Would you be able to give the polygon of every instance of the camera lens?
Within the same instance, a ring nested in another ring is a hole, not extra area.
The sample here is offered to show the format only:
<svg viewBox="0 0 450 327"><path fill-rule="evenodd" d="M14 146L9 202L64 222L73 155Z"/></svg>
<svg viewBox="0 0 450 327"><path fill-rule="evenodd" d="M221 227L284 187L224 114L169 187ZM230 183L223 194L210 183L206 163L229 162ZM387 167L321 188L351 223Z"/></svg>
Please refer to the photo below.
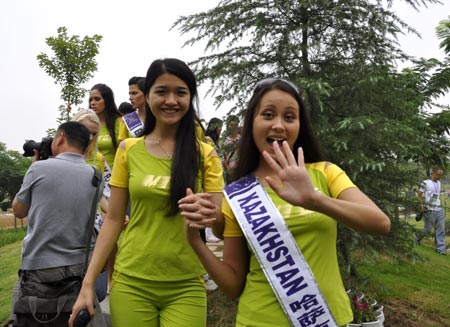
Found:
<svg viewBox="0 0 450 327"><path fill-rule="evenodd" d="M35 149L39 151L41 144L38 142L33 141L35 140L28 140L24 143L23 148L24 151L23 156L26 157L32 157L34 154L33 150Z"/></svg>

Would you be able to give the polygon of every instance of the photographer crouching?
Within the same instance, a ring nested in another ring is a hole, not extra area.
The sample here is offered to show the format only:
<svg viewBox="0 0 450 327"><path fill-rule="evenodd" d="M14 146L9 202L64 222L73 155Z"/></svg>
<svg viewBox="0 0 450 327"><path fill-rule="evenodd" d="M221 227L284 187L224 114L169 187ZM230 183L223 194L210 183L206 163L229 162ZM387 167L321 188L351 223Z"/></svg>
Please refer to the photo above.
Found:
<svg viewBox="0 0 450 327"><path fill-rule="evenodd" d="M33 148L34 155L33 163L27 171L20 189L13 201L13 213L18 218L28 217L27 234L23 242L22 262L18 280L14 286L11 316L13 326L67 326L72 307L80 288L88 256L96 243L92 231L91 216L98 203L98 199L101 194L101 174L85 162L83 155L89 144L90 136L89 130L83 125L77 122L67 122L60 125L50 146L45 152L54 155L47 160L40 149ZM99 322L91 321L96 326L105 326L103 315L94 315ZM97 302L96 308L101 310Z"/></svg>

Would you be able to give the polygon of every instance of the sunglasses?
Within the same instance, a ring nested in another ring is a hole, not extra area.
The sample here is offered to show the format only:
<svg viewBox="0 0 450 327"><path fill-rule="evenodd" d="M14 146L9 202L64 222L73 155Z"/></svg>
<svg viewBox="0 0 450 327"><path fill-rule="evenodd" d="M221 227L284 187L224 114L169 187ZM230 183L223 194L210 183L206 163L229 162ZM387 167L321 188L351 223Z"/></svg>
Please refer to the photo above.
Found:
<svg viewBox="0 0 450 327"><path fill-rule="evenodd" d="M266 78L257 82L254 89L254 92L258 90L263 87L271 85L275 82L282 82L287 84L295 90L297 94L300 94L299 88L294 84L290 81L282 78Z"/></svg>

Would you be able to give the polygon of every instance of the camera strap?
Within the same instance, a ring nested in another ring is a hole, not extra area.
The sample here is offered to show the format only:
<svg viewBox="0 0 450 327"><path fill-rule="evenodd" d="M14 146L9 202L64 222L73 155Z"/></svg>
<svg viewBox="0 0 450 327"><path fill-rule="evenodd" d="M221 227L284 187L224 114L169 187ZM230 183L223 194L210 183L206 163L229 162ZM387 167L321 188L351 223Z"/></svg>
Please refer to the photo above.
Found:
<svg viewBox="0 0 450 327"><path fill-rule="evenodd" d="M96 215L97 210L98 202L99 189L101 184L102 178L102 174L99 170L92 166L94 170L94 174L92 180L92 185L96 188L95 195L93 199L92 204L90 216L88 222L87 230L86 249L85 263L84 268L83 275L86 273L88 265L89 260L90 246L94 227L94 223Z"/></svg>

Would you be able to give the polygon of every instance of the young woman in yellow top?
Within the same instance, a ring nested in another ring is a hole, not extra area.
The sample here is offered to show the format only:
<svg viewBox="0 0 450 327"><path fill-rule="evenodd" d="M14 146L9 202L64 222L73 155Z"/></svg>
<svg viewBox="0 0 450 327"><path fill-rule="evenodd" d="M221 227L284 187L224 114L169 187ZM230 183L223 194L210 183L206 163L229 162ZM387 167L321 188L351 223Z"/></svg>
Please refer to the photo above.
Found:
<svg viewBox="0 0 450 327"><path fill-rule="evenodd" d="M390 228L390 220L365 194L356 187L339 167L323 160L306 111L297 88L289 81L278 79L266 79L258 83L247 107L238 153L238 162L234 176L235 180L253 173L257 177L281 214L311 270L324 297L338 325L343 326L352 320L352 310L340 276L336 252L337 223L342 223L359 231L375 234L386 234ZM289 326L289 322L258 261L250 248L228 203L224 199L223 210L225 221L223 262L218 260L201 241L195 228L188 227L187 237L210 276L230 298L239 298L239 303L236 326L281 327ZM188 225L196 218L189 213L185 213Z"/></svg>
<svg viewBox="0 0 450 327"><path fill-rule="evenodd" d="M93 110L96 113L100 120L100 129L98 137L98 148L105 158L106 161L112 170L113 167L115 155L118 145L119 130L121 123L121 115L116 106L112 89L105 84L96 84L91 88L89 98L89 108Z"/></svg>
<svg viewBox="0 0 450 327"><path fill-rule="evenodd" d="M96 277L100 272L121 231L126 208L129 196L131 201L131 220L123 232L114 268L113 283L110 290L110 309L113 326L146 326L163 327L206 326L206 292L203 278L204 269L185 237L185 223L178 206L180 199L187 203L185 210L199 221L191 226L221 224L221 191L224 185L221 163L213 147L198 140L196 133L197 112L194 104L197 97L197 89L194 75L185 63L177 59L155 60L148 69L145 86L146 105L146 119L142 137L127 139L120 144L116 157L111 183L112 189L108 212L97 241L93 256L77 301L74 306L70 326L80 309L86 308L93 314L93 287Z"/></svg>

